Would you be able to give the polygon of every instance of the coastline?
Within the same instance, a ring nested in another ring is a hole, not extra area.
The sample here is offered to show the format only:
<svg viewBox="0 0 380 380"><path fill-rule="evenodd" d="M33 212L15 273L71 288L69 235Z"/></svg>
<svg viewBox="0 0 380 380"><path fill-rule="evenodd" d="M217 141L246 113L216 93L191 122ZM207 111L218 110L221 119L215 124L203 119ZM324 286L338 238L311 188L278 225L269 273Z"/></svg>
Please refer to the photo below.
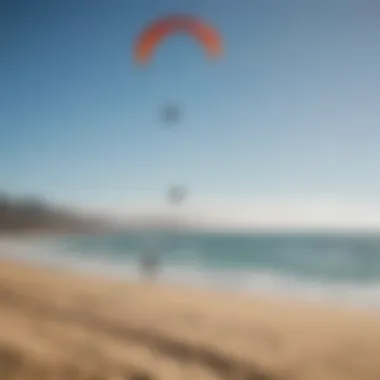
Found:
<svg viewBox="0 0 380 380"><path fill-rule="evenodd" d="M85 379L95 375L99 379L183 379L187 378L208 379L334 379L380 379L380 363L377 356L380 351L380 317L378 313L327 307L284 299L250 298L219 292L197 290L155 283L132 283L91 275L79 275L68 271L42 268L36 265L18 263L8 260L0 260L0 353L0 373L8 374L6 378L31 379L53 379L69 371L71 379Z"/></svg>

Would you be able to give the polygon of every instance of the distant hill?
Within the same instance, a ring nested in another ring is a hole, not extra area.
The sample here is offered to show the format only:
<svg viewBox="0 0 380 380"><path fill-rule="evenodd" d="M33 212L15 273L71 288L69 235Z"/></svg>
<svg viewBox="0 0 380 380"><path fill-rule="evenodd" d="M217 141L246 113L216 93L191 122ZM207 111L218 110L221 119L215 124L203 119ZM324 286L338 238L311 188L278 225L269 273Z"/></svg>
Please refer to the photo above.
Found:
<svg viewBox="0 0 380 380"><path fill-rule="evenodd" d="M101 226L101 221L79 215L74 212L55 206L51 205L36 198L30 198L18 199L5 194L0 194L0 232L12 232L45 231L80 232L95 230Z"/></svg>

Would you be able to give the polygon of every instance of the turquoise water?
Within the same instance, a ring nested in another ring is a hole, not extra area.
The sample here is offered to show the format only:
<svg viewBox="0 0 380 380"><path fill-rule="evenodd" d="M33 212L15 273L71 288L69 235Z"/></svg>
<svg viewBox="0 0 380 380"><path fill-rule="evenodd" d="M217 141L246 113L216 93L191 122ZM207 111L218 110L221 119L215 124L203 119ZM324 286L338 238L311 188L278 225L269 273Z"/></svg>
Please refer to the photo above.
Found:
<svg viewBox="0 0 380 380"><path fill-rule="evenodd" d="M353 303L363 306L380 307L380 234L290 234L174 233L166 231L139 231L100 236L62 237L58 239L25 244L23 248L1 249L0 252L12 252L12 257L18 256L22 259L33 260L60 267L69 267L77 270L108 275L137 280L139 276L139 258L144 249L153 249L160 257L160 280L200 287L214 288L248 293L283 294L310 299L329 300L334 302Z"/></svg>
<svg viewBox="0 0 380 380"><path fill-rule="evenodd" d="M146 248L154 248L161 258L163 266L176 266L183 269L187 267L197 268L201 271L257 271L261 272L268 271L284 275L298 276L312 280L372 282L380 281L380 235L311 235L289 234L278 235L266 234L226 234L198 233L176 234L147 231L95 237L79 237L61 242L68 250L79 253L84 257L90 258L96 252L104 254L110 261L114 260L121 261L125 260L131 262L138 259L139 254Z"/></svg>

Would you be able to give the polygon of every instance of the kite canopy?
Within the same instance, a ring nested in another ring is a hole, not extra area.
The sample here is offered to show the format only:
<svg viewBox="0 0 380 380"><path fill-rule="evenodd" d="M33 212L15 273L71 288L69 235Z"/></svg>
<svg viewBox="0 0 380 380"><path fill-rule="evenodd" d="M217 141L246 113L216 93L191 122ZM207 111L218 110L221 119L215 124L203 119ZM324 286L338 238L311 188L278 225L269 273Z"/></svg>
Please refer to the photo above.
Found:
<svg viewBox="0 0 380 380"><path fill-rule="evenodd" d="M134 51L134 57L137 62L144 65L150 61L158 45L169 35L181 32L186 32L195 38L203 47L207 55L211 58L215 58L222 54L222 40L218 32L213 27L194 17L183 15L173 15L155 21L145 28L137 40Z"/></svg>

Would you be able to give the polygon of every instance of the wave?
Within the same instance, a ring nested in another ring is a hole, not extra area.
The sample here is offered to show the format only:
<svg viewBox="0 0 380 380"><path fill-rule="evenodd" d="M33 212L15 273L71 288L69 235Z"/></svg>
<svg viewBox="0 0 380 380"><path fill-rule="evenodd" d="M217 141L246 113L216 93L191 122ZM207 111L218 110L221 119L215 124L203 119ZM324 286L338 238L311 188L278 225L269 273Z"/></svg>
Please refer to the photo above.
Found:
<svg viewBox="0 0 380 380"><path fill-rule="evenodd" d="M219 289L248 294L275 296L282 295L294 297L306 300L330 302L334 304L353 305L363 308L380 308L380 280L375 280L364 282L350 280L331 280L312 278L306 276L291 274L272 269L252 268L214 268L204 265L195 251L177 252L176 260L167 259L161 269L160 278L164 282L180 284L200 288ZM116 255L102 247L91 250L91 255L80 250L69 250L61 241L52 239L29 240L1 239L0 244L0 257L34 263L44 266L74 270L81 273L98 274L135 281L139 279L139 272L138 251L131 251L123 255ZM180 261L178 257L188 258Z"/></svg>

